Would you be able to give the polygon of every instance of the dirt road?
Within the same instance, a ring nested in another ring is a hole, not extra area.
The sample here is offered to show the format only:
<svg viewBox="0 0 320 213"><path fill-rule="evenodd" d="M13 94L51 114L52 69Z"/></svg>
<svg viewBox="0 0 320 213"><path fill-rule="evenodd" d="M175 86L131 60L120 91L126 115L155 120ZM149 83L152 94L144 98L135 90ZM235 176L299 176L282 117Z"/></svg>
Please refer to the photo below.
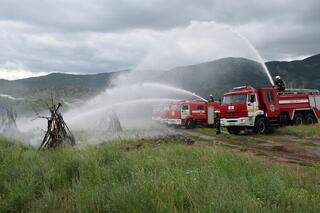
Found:
<svg viewBox="0 0 320 213"><path fill-rule="evenodd" d="M212 132L209 131L203 132L195 130L190 130L180 129L179 132L185 135L195 138L200 141L205 141L221 146L226 146L231 148L237 150L243 154L256 157L266 159L273 161L281 162L290 164L309 165L314 165L320 163L320 141L316 140L306 139L300 138L290 135L280 135L276 134L262 135L230 135L224 132L219 135L215 135L211 128Z"/></svg>

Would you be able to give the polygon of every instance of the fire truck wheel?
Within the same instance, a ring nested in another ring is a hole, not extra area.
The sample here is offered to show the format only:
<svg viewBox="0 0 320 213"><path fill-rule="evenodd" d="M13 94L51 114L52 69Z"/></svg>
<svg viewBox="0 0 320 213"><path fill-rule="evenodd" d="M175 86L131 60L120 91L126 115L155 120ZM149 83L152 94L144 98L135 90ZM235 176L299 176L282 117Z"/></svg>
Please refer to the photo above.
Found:
<svg viewBox="0 0 320 213"><path fill-rule="evenodd" d="M302 113L296 113L293 119L293 124L296 125L301 125L305 123L304 117Z"/></svg>
<svg viewBox="0 0 320 213"><path fill-rule="evenodd" d="M305 122L307 125L311 125L316 123L316 120L313 114L311 113L307 113L305 117Z"/></svg>
<svg viewBox="0 0 320 213"><path fill-rule="evenodd" d="M258 133L263 134L267 133L269 128L268 127L266 119L263 117L258 117L255 122L254 131L254 132Z"/></svg>
<svg viewBox="0 0 320 213"><path fill-rule="evenodd" d="M187 120L185 125L186 127L186 129L192 129L194 126L193 122L190 118L189 120Z"/></svg>
<svg viewBox="0 0 320 213"><path fill-rule="evenodd" d="M227 127L227 130L229 134L235 134L236 135L240 133L240 129L236 127Z"/></svg>

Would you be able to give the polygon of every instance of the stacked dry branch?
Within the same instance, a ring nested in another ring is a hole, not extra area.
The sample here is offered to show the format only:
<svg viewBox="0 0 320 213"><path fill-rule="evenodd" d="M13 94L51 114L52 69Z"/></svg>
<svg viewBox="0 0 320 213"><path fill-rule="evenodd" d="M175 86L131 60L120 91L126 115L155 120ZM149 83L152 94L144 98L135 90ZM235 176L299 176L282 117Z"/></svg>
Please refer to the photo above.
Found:
<svg viewBox="0 0 320 213"><path fill-rule="evenodd" d="M62 106L60 102L56 105L52 103L52 105L48 107L50 111L50 116L37 116L41 118L47 119L47 130L44 137L42 142L39 148L39 150L43 149L56 148L63 146L70 145L72 146L75 145L75 139L72 133L65 122L62 115L59 111L60 107Z"/></svg>

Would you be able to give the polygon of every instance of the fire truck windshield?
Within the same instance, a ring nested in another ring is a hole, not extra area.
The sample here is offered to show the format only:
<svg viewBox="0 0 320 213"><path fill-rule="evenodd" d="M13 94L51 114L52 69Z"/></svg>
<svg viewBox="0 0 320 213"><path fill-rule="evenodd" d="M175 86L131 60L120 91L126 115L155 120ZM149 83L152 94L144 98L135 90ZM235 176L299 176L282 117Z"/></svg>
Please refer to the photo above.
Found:
<svg viewBox="0 0 320 213"><path fill-rule="evenodd" d="M247 94L236 94L232 95L228 95L224 96L222 104L226 104L224 105L235 103L246 103L247 98Z"/></svg>

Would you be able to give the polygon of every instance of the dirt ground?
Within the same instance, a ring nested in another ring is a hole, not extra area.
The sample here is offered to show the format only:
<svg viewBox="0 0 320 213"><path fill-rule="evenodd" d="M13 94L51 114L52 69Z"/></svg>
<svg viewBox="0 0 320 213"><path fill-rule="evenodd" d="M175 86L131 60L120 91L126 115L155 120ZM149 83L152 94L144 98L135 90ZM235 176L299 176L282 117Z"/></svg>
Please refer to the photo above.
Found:
<svg viewBox="0 0 320 213"><path fill-rule="evenodd" d="M299 138L295 136L289 135L270 134L266 135L256 135L250 134L230 135L224 131L219 135L215 135L213 128L211 134L210 131L202 132L182 129L177 131L194 138L197 141L203 141L208 143L206 145L215 144L219 146L224 146L238 151L245 155L251 156L260 159L289 164L296 164L306 166L318 164L320 163L320 141L316 140ZM205 144L207 143L195 143L201 145Z"/></svg>

